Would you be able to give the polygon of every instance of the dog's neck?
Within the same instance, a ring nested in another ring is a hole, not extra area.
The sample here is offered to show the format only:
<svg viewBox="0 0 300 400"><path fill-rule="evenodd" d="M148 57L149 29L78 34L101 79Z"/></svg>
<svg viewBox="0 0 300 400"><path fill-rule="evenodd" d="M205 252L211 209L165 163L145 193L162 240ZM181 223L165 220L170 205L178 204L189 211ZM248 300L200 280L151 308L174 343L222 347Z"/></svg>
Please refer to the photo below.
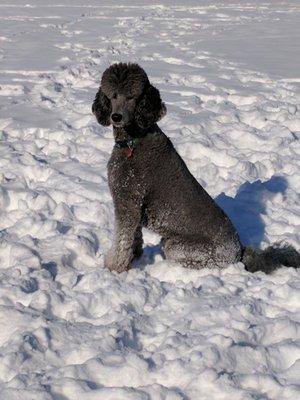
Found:
<svg viewBox="0 0 300 400"><path fill-rule="evenodd" d="M124 127L118 127L114 126L113 129L114 138L116 142L119 141L124 141L129 140L135 138L142 138L146 136L148 132L153 131L153 127L154 126L143 129L136 124L131 124L131 125Z"/></svg>

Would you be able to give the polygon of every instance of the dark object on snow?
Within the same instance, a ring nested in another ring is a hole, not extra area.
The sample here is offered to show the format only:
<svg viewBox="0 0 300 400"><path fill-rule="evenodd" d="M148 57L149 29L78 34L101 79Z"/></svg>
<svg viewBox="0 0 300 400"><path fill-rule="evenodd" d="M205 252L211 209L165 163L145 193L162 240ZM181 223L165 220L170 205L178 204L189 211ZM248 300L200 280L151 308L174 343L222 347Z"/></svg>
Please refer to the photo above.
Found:
<svg viewBox="0 0 300 400"><path fill-rule="evenodd" d="M245 264L247 270L251 272L262 271L268 274L272 272L278 268L283 265L287 267L292 267L296 268L300 266L300 254L291 245L285 244L283 245L277 244L268 247L264 250L256 249L251 248L253 247L246 247L241 261Z"/></svg>
<svg viewBox="0 0 300 400"><path fill-rule="evenodd" d="M119 63L111 66L103 74L100 87L96 95L92 108L98 122L105 126L112 124L115 142L111 157L108 163L108 181L114 204L115 214L115 229L113 245L105 258L105 265L111 270L121 272L129 269L131 261L142 254L142 227L147 227L162 236L162 247L167 258L178 262L187 267L199 269L205 267L223 267L230 263L241 261L243 249L236 230L228 217L191 174L169 139L155 123L166 114L166 108L157 89L151 85L145 71L136 64ZM244 259L258 265L247 248Z"/></svg>

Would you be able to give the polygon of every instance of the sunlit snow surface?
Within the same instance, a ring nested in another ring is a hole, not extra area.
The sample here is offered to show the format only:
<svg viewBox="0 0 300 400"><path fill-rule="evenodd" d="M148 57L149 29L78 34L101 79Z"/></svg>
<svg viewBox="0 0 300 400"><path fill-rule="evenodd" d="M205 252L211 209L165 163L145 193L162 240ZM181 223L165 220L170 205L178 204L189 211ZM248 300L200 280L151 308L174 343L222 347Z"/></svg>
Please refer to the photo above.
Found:
<svg viewBox="0 0 300 400"><path fill-rule="evenodd" d="M91 106L103 70L115 61L136 61L144 67L168 106L168 114L159 124L173 142L196 178L232 218L244 243L262 247L283 239L299 248L300 71L300 4L296 1L225 1L139 2L65 1L3 1L0 5L0 322L0 400L179 400L256 399L295 400L300 398L300 272L284 268L270 276L246 273L241 263L222 270L191 271L164 261L158 245L159 238L145 231L145 254L130 272L116 275L103 268L103 253L110 245L113 227L113 209L106 178L106 164L113 145L111 128L100 127L91 113Z"/></svg>

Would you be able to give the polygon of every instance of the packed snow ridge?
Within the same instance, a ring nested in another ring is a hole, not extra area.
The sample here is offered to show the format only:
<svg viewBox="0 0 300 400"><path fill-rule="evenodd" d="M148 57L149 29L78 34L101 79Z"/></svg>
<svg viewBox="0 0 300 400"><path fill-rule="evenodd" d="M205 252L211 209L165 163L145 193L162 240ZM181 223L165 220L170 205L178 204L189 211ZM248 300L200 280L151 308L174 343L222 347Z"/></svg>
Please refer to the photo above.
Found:
<svg viewBox="0 0 300 400"><path fill-rule="evenodd" d="M220 0L137 2L83 0L47 2L43 0L14 1L0 4L0 325L0 400L47 400L212 400L224 399L249 400L297 400L300 395L300 271L283 268L270 275L246 272L242 264L232 265L221 271L216 269L188 270L163 260L156 236L145 231L145 250L142 259L128 272L118 275L103 268L103 254L111 245L113 224L113 207L107 184L106 166L113 144L111 128L100 128L91 112L91 105L98 87L101 74L112 62L137 61L159 89L169 111L160 124L186 162L191 172L232 219L244 244L253 244L262 248L277 241L285 241L299 249L300 209L299 205L300 105L299 44L300 6L298 1L257 0L224 2Z"/></svg>

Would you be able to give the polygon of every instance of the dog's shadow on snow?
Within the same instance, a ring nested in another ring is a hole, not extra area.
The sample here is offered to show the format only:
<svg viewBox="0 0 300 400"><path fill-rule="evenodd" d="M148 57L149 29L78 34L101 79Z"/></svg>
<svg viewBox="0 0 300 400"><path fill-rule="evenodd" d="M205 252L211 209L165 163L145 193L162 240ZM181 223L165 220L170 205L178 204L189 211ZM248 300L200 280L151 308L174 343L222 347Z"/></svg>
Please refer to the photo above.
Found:
<svg viewBox="0 0 300 400"><path fill-rule="evenodd" d="M279 193L284 194L288 186L286 179L280 176L274 176L264 183L259 180L252 183L246 182L240 186L235 197L233 198L228 196L224 193L222 193L215 198L216 203L222 208L229 217L238 231L242 244L247 245L251 245L258 247L264 239L265 229L265 225L262 216L266 214L266 208L265 204L268 198L272 198L275 194Z"/></svg>

